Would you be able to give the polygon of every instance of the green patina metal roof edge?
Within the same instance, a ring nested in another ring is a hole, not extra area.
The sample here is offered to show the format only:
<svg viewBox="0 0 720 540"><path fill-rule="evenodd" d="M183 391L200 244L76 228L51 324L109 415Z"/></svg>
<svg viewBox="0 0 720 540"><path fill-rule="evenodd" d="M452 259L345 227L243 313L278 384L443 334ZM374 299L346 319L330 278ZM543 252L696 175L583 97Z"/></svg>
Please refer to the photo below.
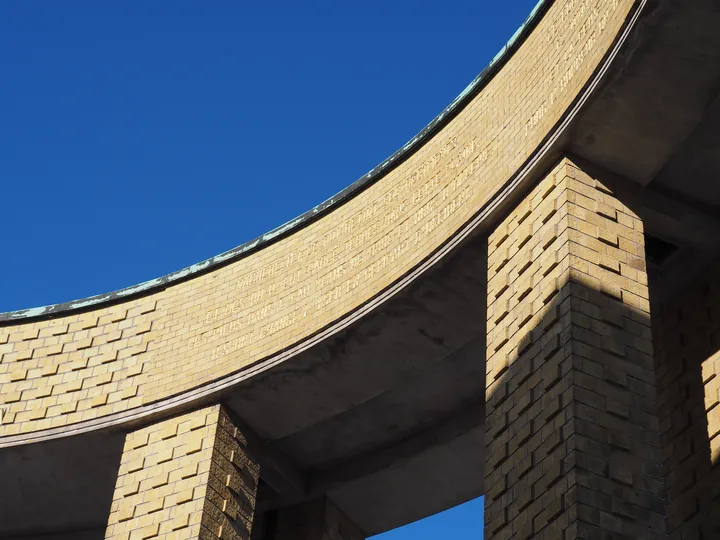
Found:
<svg viewBox="0 0 720 540"><path fill-rule="evenodd" d="M0 313L0 323L25 322L32 319L47 319L65 315L70 312L92 309L105 304L114 304L164 288L231 263L284 237L295 232L326 213L347 202L372 185L406 160L455 117L475 97L510 58L535 27L554 0L539 0L528 17L486 67L447 107L416 135L398 150L380 164L338 193L294 219L254 239L228 251L178 271L126 288L77 300L45 306Z"/></svg>

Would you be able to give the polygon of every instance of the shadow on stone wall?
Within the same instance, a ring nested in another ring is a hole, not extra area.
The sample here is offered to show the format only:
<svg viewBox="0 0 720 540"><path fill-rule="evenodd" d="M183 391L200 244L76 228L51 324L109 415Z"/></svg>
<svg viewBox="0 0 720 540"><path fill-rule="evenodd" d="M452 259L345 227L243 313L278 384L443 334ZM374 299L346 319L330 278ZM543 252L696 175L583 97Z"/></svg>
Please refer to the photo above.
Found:
<svg viewBox="0 0 720 540"><path fill-rule="evenodd" d="M666 538L666 512L647 274L645 263L643 224L637 212L637 202L625 184L607 172L565 156L552 168L488 237L488 280L486 400L485 539L625 538L642 539Z"/></svg>
<svg viewBox="0 0 720 540"><path fill-rule="evenodd" d="M720 395L720 296L720 264L715 264L699 280L671 302L653 307L654 318L653 325L657 373L660 428L663 447L668 505L668 532L673 539L720 539Z"/></svg>
<svg viewBox="0 0 720 540"><path fill-rule="evenodd" d="M532 318L538 323L523 333L504 370L487 376L497 379L487 397L486 428L486 540L504 538L665 538L662 454L659 445L654 365L648 314L623 303L621 295L596 290L583 274L570 270L543 301L545 306Z"/></svg>

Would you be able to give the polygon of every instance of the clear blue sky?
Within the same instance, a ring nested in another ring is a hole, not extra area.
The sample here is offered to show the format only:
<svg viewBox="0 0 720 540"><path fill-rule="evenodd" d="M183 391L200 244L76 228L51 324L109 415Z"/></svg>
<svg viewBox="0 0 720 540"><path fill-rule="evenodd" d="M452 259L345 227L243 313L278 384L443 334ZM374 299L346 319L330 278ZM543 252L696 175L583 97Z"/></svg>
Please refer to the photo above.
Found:
<svg viewBox="0 0 720 540"><path fill-rule="evenodd" d="M536 0L431 2L413 1L315 2L174 2L20 1L0 2L0 215L3 233L0 254L0 312L49 304L119 289L174 271L234 247L290 219L336 193L394 152L440 112L485 66L528 15ZM439 538L477 539L482 537L481 500L382 536L384 540Z"/></svg>

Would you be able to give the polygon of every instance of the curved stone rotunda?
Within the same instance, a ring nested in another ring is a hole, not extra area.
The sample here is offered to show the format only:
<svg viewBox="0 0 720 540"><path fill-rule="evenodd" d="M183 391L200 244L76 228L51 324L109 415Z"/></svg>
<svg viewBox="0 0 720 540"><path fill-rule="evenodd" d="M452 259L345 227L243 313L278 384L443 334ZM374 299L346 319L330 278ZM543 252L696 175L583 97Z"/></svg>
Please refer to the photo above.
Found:
<svg viewBox="0 0 720 540"><path fill-rule="evenodd" d="M50 539L248 538L274 540L360 540L485 494L486 539L720 539L720 266L715 265L720 243L720 5L716 0L541 0L522 28L474 82L412 141L343 192L290 223L228 253L148 283L78 302L0 314L0 538Z"/></svg>

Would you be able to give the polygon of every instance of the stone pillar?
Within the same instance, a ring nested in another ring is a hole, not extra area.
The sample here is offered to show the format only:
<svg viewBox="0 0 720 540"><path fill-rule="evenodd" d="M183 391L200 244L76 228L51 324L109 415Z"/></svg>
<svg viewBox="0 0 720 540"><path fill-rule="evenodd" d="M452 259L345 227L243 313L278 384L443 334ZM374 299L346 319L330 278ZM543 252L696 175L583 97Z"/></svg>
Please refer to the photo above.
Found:
<svg viewBox="0 0 720 540"><path fill-rule="evenodd" d="M609 180L588 174L568 159L563 159L489 236L486 394L485 539L523 539L665 538L665 514L647 278L645 267L643 224Z"/></svg>
<svg viewBox="0 0 720 540"><path fill-rule="evenodd" d="M278 510L276 514L274 523L270 529L269 540L364 540L365 536L359 528L327 497L321 498Z"/></svg>
<svg viewBox="0 0 720 540"><path fill-rule="evenodd" d="M245 439L219 404L151 425L128 434L125 443L105 538L116 539L249 539L259 476L259 466L247 455Z"/></svg>

